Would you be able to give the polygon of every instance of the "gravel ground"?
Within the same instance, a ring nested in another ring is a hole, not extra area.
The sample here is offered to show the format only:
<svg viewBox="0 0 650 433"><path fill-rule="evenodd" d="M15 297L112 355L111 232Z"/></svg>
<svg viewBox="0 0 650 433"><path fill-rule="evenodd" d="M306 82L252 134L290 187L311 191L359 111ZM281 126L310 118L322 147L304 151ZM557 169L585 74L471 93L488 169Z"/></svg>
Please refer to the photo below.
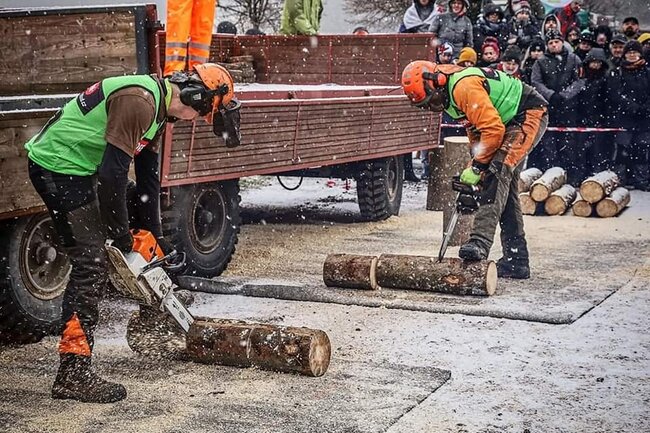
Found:
<svg viewBox="0 0 650 433"><path fill-rule="evenodd" d="M336 405L325 411L325 418L309 416L299 407L286 409L286 394L266 392L273 385L304 396L305 408L314 403L312 389L318 379L299 380L288 388L279 387L288 380L274 373L205 366L168 361L157 366L130 353L123 335L127 315L135 307L122 301L107 302L97 338L97 365L101 372L126 383L130 398L111 409L69 402L53 405L47 397L55 369L54 338L26 348L0 350L0 431L191 431L358 432L649 432L650 366L649 312L650 260L650 193L633 192L632 205L618 218L526 217L534 277L528 282L502 285L499 292L515 298L520 289L522 302L534 287L556 287L548 296L561 303L565 287L576 281L599 288L610 274L629 276L621 285L603 293L575 322L559 325L498 318L234 296L198 295L193 311L197 314L317 328L327 332L332 342L332 383L350 364L367 363L369 369L390 365L393 371L431 368L430 378L449 370L452 376L439 389L432 385L421 398L427 375L420 387L375 376L394 411L381 412L375 395L362 387L345 395L347 411ZM262 178L242 193L244 224L237 251L225 276L272 279L313 284L319 281L323 257L329 252L436 254L441 234L441 213L424 211L425 184L407 184L400 216L380 223L359 222L353 182L348 191L339 179L329 188L324 180L309 180L296 192L283 191L273 179ZM189 397L219 391L236 396L239 412L247 414L239 425L231 410L219 412L220 405L198 403ZM500 246L495 245L491 259L500 257ZM415 400L408 402L405 391L411 389ZM359 405L365 394L369 404ZM304 415L306 423L293 422ZM292 422L276 422L290 416Z"/></svg>

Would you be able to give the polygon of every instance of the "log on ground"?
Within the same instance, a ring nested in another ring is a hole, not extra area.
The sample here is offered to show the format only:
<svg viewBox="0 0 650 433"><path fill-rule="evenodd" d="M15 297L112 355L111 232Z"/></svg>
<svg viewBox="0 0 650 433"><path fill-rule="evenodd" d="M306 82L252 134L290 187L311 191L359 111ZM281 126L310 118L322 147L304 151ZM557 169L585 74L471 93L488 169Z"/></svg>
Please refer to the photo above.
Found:
<svg viewBox="0 0 650 433"><path fill-rule="evenodd" d="M549 197L551 193L559 188L566 183L566 172L563 168L557 167L552 167L545 172L540 178L533 182L530 192L530 196L537 202L543 202Z"/></svg>
<svg viewBox="0 0 650 433"><path fill-rule="evenodd" d="M249 323L241 321L209 318L197 318L190 328L187 337L187 355L189 359L202 363L246 367L256 367L262 369L283 372L292 372L315 377L322 376L327 370L330 362L331 348L329 338L324 331L305 328L277 326L268 324Z"/></svg>
<svg viewBox="0 0 650 433"><path fill-rule="evenodd" d="M377 281L380 286L398 289L410 289L436 292L459 295L467 295L488 296L495 294L497 283L497 274L495 262L489 261L466 262L457 258L447 258L439 262L435 257L384 254L379 257L377 268Z"/></svg>
<svg viewBox="0 0 650 433"><path fill-rule="evenodd" d="M531 167L521 172L518 182L518 190L521 194L521 192L528 192L532 186L533 182L540 178L543 174L541 170L537 168Z"/></svg>
<svg viewBox="0 0 650 433"><path fill-rule="evenodd" d="M126 338L129 346L133 352L149 357L179 360L185 359L186 340L186 336L184 331L169 314L160 311L152 307L140 306L140 310L133 312L127 326Z"/></svg>
<svg viewBox="0 0 650 433"><path fill-rule="evenodd" d="M329 254L326 258L323 267L323 280L326 286L331 287L336 287L375 290L378 288L376 280L376 271L377 257L373 256L368 256L348 254Z"/></svg>
<svg viewBox="0 0 650 433"><path fill-rule="evenodd" d="M572 207L572 211L575 216L582 217L589 217L593 215L595 210L593 205L581 197L580 193L578 193Z"/></svg>
<svg viewBox="0 0 650 433"><path fill-rule="evenodd" d="M566 184L551 194L544 203L545 212L549 215L563 215L571 205L575 199L576 195L576 189L569 184Z"/></svg>
<svg viewBox="0 0 650 433"><path fill-rule="evenodd" d="M580 193L583 199L592 204L596 203L612 193L613 190L620 186L620 180L617 174L612 171L607 170L598 173L582 182L580 189Z"/></svg>
<svg viewBox="0 0 650 433"><path fill-rule="evenodd" d="M612 192L609 197L607 197L600 201L596 206L596 211L597 215L604 218L618 215L629 203L631 199L629 191L623 187L619 187Z"/></svg>

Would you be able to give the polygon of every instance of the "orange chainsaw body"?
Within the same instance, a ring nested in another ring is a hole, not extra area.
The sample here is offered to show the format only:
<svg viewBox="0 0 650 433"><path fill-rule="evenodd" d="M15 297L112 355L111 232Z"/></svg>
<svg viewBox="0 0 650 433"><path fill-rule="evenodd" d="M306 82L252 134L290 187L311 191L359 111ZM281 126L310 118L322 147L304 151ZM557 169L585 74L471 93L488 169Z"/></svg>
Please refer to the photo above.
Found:
<svg viewBox="0 0 650 433"><path fill-rule="evenodd" d="M133 247L133 251L141 254L146 262L150 262L154 259L162 258L164 254L158 243L157 239L151 232L140 229L132 229L131 232L134 240Z"/></svg>

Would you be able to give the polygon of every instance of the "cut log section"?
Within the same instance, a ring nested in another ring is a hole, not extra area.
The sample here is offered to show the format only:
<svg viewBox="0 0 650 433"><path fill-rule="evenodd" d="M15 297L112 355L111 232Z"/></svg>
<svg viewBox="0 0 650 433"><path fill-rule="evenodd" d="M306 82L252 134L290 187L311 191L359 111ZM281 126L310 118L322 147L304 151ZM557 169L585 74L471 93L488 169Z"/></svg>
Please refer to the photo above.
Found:
<svg viewBox="0 0 650 433"><path fill-rule="evenodd" d="M578 193L572 207L572 211L575 216L582 217L591 217L594 213L594 206L590 203L582 198L580 193Z"/></svg>
<svg viewBox="0 0 650 433"><path fill-rule="evenodd" d="M435 257L384 254L379 257L377 268L377 281L380 286L401 289L411 289L459 295L469 295L488 296L495 294L497 283L497 274L495 262L489 261L468 262L455 258L448 258L439 263Z"/></svg>
<svg viewBox="0 0 650 433"><path fill-rule="evenodd" d="M559 188L566 183L566 171L562 168L558 167L554 167L547 170L540 178L533 182L530 192L530 195L532 199L538 202L543 202L549 197L551 193Z"/></svg>
<svg viewBox="0 0 650 433"><path fill-rule="evenodd" d="M629 203L631 198L628 190L622 187L613 190L610 196L603 199L596 206L596 211L597 215L604 218L618 215Z"/></svg>
<svg viewBox="0 0 650 433"><path fill-rule="evenodd" d="M541 204L533 200L530 196L530 192L524 192L519 194L520 205L522 212L522 214L527 215L533 215L537 214L540 206L542 206Z"/></svg>
<svg viewBox="0 0 650 433"><path fill-rule="evenodd" d="M521 172L518 183L518 190L521 194L521 192L528 192L532 186L533 182L540 178L543 174L541 170L533 167L534 168L529 168Z"/></svg>
<svg viewBox="0 0 650 433"><path fill-rule="evenodd" d="M580 189L580 193L583 199L593 204L598 202L607 196L620 185L620 180L617 174L612 171L607 170L598 173L582 182Z"/></svg>
<svg viewBox="0 0 650 433"><path fill-rule="evenodd" d="M187 337L187 355L191 360L203 363L244 367L256 367L261 369L284 372L293 372L315 377L322 376L327 370L330 362L331 348L329 338L324 331L305 328L276 326L268 324L249 323L240 321L206 318L197 318L190 328Z"/></svg>
<svg viewBox="0 0 650 433"><path fill-rule="evenodd" d="M565 184L550 195L544 203L545 212L549 215L563 215L571 205L575 199L577 193L575 188L569 184Z"/></svg>
<svg viewBox="0 0 650 433"><path fill-rule="evenodd" d="M360 289L376 290L378 287L376 279L376 271L377 257L347 254L331 254L326 257L323 267L323 279L326 286L331 287L336 287Z"/></svg>

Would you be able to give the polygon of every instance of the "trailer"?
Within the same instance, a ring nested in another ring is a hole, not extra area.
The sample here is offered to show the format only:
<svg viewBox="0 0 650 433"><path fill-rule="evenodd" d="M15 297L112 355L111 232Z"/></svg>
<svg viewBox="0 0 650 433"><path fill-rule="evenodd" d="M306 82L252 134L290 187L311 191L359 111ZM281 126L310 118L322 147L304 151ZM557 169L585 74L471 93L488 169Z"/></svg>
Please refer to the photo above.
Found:
<svg viewBox="0 0 650 433"><path fill-rule="evenodd" d="M416 150L438 146L440 116L412 108L398 85L402 69L413 59L433 59L434 51L431 35L379 35L373 36L329 35L310 37L213 35L210 61L220 62L243 55L254 59L255 84L236 84L236 94L242 102L242 146L228 149L203 120L176 123L166 128L161 147L161 206L164 233L187 257L188 273L210 277L224 272L235 250L241 221L239 213L239 178L256 175L285 175L355 178L361 216L370 221L383 220L399 213L403 181L403 155ZM64 103L91 84L109 76L161 72L165 35L158 21L155 5L127 6L13 10L0 12L0 48L4 55L0 63L0 287L0 337L32 342L59 328L62 296L71 267L59 248L48 214L29 180L24 145Z"/></svg>

